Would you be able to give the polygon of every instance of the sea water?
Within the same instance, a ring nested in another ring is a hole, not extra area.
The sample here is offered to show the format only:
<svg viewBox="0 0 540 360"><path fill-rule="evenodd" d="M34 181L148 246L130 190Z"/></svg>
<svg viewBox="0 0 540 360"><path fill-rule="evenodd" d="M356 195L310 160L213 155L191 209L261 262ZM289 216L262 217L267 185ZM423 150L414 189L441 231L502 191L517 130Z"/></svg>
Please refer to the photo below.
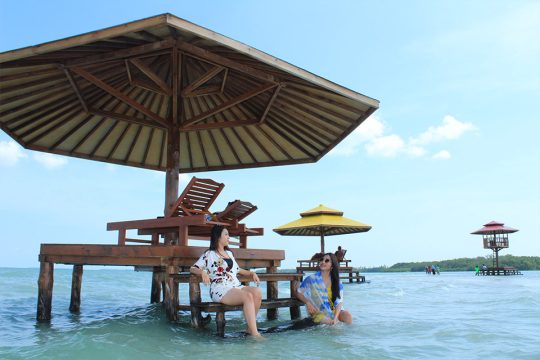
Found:
<svg viewBox="0 0 540 360"><path fill-rule="evenodd" d="M0 268L0 359L151 359L156 358L203 359L213 355L228 359L450 359L540 359L540 271L523 272L523 276L493 277L476 276L471 272L444 272L435 276L422 273L365 273L369 284L344 284L344 304L354 317L353 325L317 326L294 330L285 330L291 323L288 309L280 309L277 320L267 321L264 310L258 315L258 325L262 330L279 328L285 331L264 334L265 340L259 341L243 336L245 325L241 312L227 313L226 338L216 337L214 320L204 329L191 329L189 313L182 314L178 323L169 323L160 304L149 304L151 274L126 270L93 270L86 268L83 276L81 310L79 314L71 314L68 309L70 299L71 269L55 269L52 317L50 324L36 323L37 285L38 269L22 269ZM288 283L279 283L280 296L289 297ZM182 283L180 298L182 303L187 302L187 287ZM202 286L203 300L208 299L207 288ZM302 307L302 317L307 315Z"/></svg>

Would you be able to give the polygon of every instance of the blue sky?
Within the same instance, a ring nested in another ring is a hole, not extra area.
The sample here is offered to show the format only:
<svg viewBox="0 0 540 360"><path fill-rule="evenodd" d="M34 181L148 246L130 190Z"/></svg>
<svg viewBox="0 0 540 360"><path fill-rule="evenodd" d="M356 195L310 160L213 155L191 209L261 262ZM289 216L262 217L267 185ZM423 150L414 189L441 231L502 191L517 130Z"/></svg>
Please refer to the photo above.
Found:
<svg viewBox="0 0 540 360"><path fill-rule="evenodd" d="M297 218L299 213L321 203L344 211L346 216L374 226L369 233L326 238L328 251L342 244L355 266L374 266L405 261L437 260L490 254L482 248L481 238L468 234L494 219L521 230L510 236L510 248L500 254L540 256L540 110L540 1L276 1L268 2L244 1L24 1L0 2L0 52L50 41L168 12L242 42L358 92L380 100L380 109L332 152L314 164L196 174L227 184L213 208L217 211L233 198L252 201L260 208L246 219L249 226L265 228L266 236L250 239L249 247L286 249L286 267L320 249L318 238L280 237L271 229ZM115 243L116 234L104 230L108 221L151 218L164 212L164 173L38 153L22 149L0 130L0 267L38 267L39 243ZM192 174L182 176L182 187Z"/></svg>

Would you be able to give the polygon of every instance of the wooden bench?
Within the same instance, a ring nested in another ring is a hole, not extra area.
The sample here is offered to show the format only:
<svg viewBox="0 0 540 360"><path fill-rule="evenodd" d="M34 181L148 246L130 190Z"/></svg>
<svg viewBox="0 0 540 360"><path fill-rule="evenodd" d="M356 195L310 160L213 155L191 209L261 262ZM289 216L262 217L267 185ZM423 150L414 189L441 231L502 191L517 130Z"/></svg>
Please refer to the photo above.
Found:
<svg viewBox="0 0 540 360"><path fill-rule="evenodd" d="M303 274L293 273L257 273L261 282L267 282L267 299L263 299L261 305L261 309L267 309L267 318L272 319L277 318L277 308L290 308L291 319L297 319L300 315L300 306L305 305L295 297ZM215 302L202 302L200 285L202 277L187 273L174 275L174 281L181 283L189 283L190 304L180 304L176 309L191 312L191 322L194 327L203 327L207 321L202 317L201 312L216 312L216 324L217 334L222 337L225 335L225 312L232 311L242 311L242 305L235 306L227 305ZM290 281L291 297L283 298L278 297L278 281ZM240 275L239 280L243 283L248 283L251 279Z"/></svg>

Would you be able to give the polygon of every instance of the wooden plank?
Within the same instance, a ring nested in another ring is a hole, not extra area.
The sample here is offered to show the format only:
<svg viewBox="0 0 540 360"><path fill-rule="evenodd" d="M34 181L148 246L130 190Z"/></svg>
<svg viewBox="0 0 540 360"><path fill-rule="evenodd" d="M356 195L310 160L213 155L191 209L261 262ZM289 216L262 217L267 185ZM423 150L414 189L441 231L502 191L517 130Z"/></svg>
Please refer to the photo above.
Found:
<svg viewBox="0 0 540 360"><path fill-rule="evenodd" d="M114 245L80 244L41 244L40 255L69 256L107 257L138 257L145 258L154 257L199 258L202 253L209 249L206 247L184 246L169 246L159 245L155 246L137 245L122 246ZM271 261L282 260L285 258L284 250L258 249L241 249L237 248L231 250L237 260L267 260Z"/></svg>
<svg viewBox="0 0 540 360"><path fill-rule="evenodd" d="M109 85L100 79L91 74L84 69L75 67L71 69L79 75L110 94L125 103L129 106L139 111L158 123L164 126L168 126L169 125L166 120L161 117L145 107L130 98L119 90Z"/></svg>
<svg viewBox="0 0 540 360"><path fill-rule="evenodd" d="M228 128L240 126L246 126L255 125L259 123L259 119L254 119L252 120L245 120L231 121L219 122L200 124L185 126L183 126L179 129L184 132L215 129L220 128Z"/></svg>
<svg viewBox="0 0 540 360"><path fill-rule="evenodd" d="M194 306L205 312L232 311L240 311L243 309L242 305L230 306L232 305L225 305L221 303L211 302L203 302L199 304L181 305L178 306L178 310L182 310L186 311L191 309L192 306ZM303 306L304 304L298 300L294 298L282 298L280 299L272 299L274 300L263 299L261 303L261 309L273 309L290 307L297 306Z"/></svg>

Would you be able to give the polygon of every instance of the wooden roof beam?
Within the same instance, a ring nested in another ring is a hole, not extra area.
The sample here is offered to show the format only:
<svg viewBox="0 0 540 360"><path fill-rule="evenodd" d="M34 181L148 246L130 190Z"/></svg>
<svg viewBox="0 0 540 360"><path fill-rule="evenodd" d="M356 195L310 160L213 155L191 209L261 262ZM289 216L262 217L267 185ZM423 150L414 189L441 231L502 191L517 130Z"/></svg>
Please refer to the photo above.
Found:
<svg viewBox="0 0 540 360"><path fill-rule="evenodd" d="M172 96L172 90L166 82L160 77L150 68L146 65L139 59L130 59L130 62L135 66L149 78L168 96Z"/></svg>
<svg viewBox="0 0 540 360"><path fill-rule="evenodd" d="M231 69L247 74L253 77L257 78L266 82L277 83L277 81L275 77L265 72L251 67L237 62L216 54L204 49L183 41L179 40L175 44L180 50L185 51L188 55L200 58Z"/></svg>
<svg viewBox="0 0 540 360"><path fill-rule="evenodd" d="M216 76L222 71L225 69L221 66L217 66L212 69L208 71L192 83L190 84L182 90L181 95L184 96L188 96L192 94L192 92L211 79Z"/></svg>
<svg viewBox="0 0 540 360"><path fill-rule="evenodd" d="M72 76L69 70L64 67L62 67L62 69L66 76L78 99L81 104L82 107L87 114L88 112L88 108L85 101L84 100L77 85Z"/></svg>
<svg viewBox="0 0 540 360"><path fill-rule="evenodd" d="M267 115L273 104L281 89L282 85L276 87L270 99L267 104L265 109L259 121L261 123L263 123L265 120Z"/></svg>
<svg viewBox="0 0 540 360"><path fill-rule="evenodd" d="M127 96L125 94L109 85L104 82L88 72L80 68L75 67L71 69L80 76L117 98L131 107L144 114L156 122L166 127L169 125L166 120L140 104Z"/></svg>
<svg viewBox="0 0 540 360"><path fill-rule="evenodd" d="M241 95L231 99L223 103L217 107L202 113L189 120L185 122L184 126L192 125L205 119L213 115L221 112L236 105L252 98L277 86L277 84L267 84Z"/></svg>
<svg viewBox="0 0 540 360"><path fill-rule="evenodd" d="M109 52L103 54L99 54L67 61L65 62L65 66L70 67L75 67L121 59L135 57L141 55L148 55L148 53L174 47L174 39L167 39L165 40L159 41L152 43L141 45Z"/></svg>

